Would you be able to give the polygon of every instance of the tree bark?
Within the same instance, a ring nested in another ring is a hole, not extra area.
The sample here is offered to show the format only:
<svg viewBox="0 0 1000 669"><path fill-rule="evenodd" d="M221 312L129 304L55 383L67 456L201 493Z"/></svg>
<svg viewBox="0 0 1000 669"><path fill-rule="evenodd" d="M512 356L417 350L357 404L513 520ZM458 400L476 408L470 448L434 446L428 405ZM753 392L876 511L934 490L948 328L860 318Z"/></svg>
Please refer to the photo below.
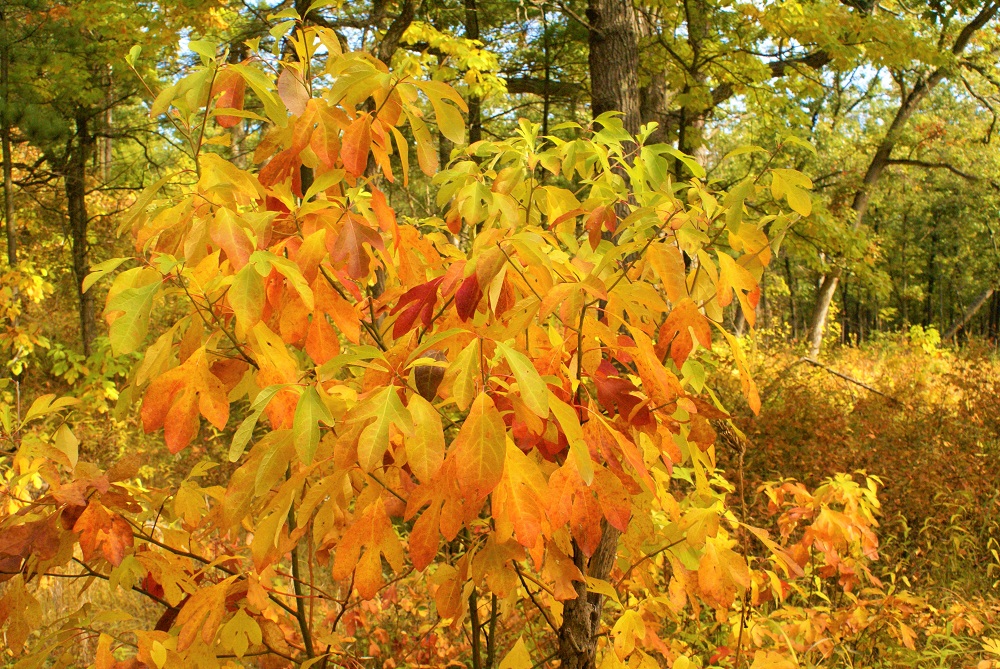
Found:
<svg viewBox="0 0 1000 669"><path fill-rule="evenodd" d="M587 590L586 583L576 581L577 598L564 602L562 625L559 631L559 647L557 655L561 669L594 669L596 665L596 649L605 596ZM602 520L602 536L597 548L588 561L575 541L574 563L583 574L601 580L607 580L615 561L620 532Z"/></svg>
<svg viewBox="0 0 1000 669"><path fill-rule="evenodd" d="M9 78L10 52L8 40L7 21L6 15L0 9L0 23L3 27L3 43L0 49L0 89L3 95L4 107L0 123L0 145L2 145L3 174L4 214L7 242L7 257L9 266L13 268L17 263L17 235L14 217L13 202L11 134L11 120L9 100Z"/></svg>
<svg viewBox="0 0 1000 669"><path fill-rule="evenodd" d="M469 131L468 139L470 144L480 141L482 137L481 100L478 94L471 93L468 97L467 103L468 107ZM465 36L469 39L480 40L479 12L476 0L465 0L464 6L465 12Z"/></svg>
<svg viewBox="0 0 1000 669"><path fill-rule="evenodd" d="M989 287L978 296L971 306L967 309L963 315L948 331L944 336L943 340L949 340L955 337L955 336L982 307L992 296L995 290L993 287Z"/></svg>
<svg viewBox="0 0 1000 669"><path fill-rule="evenodd" d="M641 122L638 76L638 53L639 23L631 0L588 0L587 16L589 24L589 57L592 113L594 117L609 111L623 111L623 126L630 134L638 134ZM564 602L563 619L558 635L559 643L557 654L561 669L594 669L596 665L596 650L604 601L604 596L588 590L585 582L576 582L577 598ZM602 521L602 536L594 553L588 561L575 541L573 560L581 573L605 581L614 565L620 531Z"/></svg>
<svg viewBox="0 0 1000 669"><path fill-rule="evenodd" d="M93 342L96 335L96 325L93 296L91 292L83 293L82 282L90 270L89 247L87 237L89 221L86 204L86 165L87 155L93 142L88 125L89 119L81 109L75 114L76 138L66 162L66 169L64 177L67 200L67 209L72 247L72 264L78 299L78 307L83 351L86 356L91 355Z"/></svg>
<svg viewBox="0 0 1000 669"><path fill-rule="evenodd" d="M637 16L631 0L589 0L586 15L590 25L589 38L589 59L592 115L596 117L605 112L618 111L623 113L622 121L625 129L632 134L638 133L641 124L640 103L640 90L638 76L638 42L639 30Z"/></svg>
<svg viewBox="0 0 1000 669"><path fill-rule="evenodd" d="M906 124L935 86L951 72L945 67L940 67L918 83L903 99L890 125L869 164L860 187L855 193L851 207L855 213L854 229L861 228L868 208L873 190L890 161L891 154ZM819 353L830 303L836 291L841 273L840 268L832 268L825 278L818 292L809 334L809 357L816 358ZM953 56L958 56L965 50L975 33L995 16L1000 6L996 0L988 0L973 19L960 32L950 51Z"/></svg>

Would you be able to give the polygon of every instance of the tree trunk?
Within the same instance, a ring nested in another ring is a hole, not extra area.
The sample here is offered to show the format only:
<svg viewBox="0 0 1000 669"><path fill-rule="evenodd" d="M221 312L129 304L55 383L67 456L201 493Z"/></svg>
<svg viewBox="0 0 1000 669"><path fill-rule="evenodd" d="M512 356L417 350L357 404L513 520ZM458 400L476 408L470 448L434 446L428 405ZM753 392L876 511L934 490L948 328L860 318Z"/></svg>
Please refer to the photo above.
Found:
<svg viewBox="0 0 1000 669"><path fill-rule="evenodd" d="M940 67L916 84L912 90L904 97L890 125L871 160L864 176L861 187L856 191L851 206L855 213L854 229L861 228L874 189L889 162L890 157L897 141L909 120L936 85L950 73L945 67ZM817 295L809 336L809 357L816 358L819 353L830 303L836 291L841 272L836 267L828 273ZM965 50L975 33L994 17L1000 7L994 0L987 0L975 17L962 29L950 50L952 55L959 56Z"/></svg>
<svg viewBox="0 0 1000 669"><path fill-rule="evenodd" d="M479 94L469 94L467 101L468 108L469 130L468 140L470 144L480 141L482 136L481 100ZM464 6L465 10L465 36L469 39L480 40L479 12L476 0L465 0Z"/></svg>
<svg viewBox="0 0 1000 669"><path fill-rule="evenodd" d="M589 58L592 113L594 117L609 111L623 111L622 121L625 129L635 135L641 126L640 101L640 90L638 78L638 20L631 0L589 0L586 14L591 27L589 34Z"/></svg>
<svg viewBox="0 0 1000 669"><path fill-rule="evenodd" d="M76 285L83 351L88 357L91 353L93 341L96 335L96 325L93 296L91 292L83 293L82 282L90 270L89 249L87 238L89 219L86 206L86 161L93 139L89 133L87 117L82 110L77 112L75 120L76 130L75 144L72 148L68 157L64 176L67 201L67 209L72 247L73 272Z"/></svg>
<svg viewBox="0 0 1000 669"><path fill-rule="evenodd" d="M637 16L631 0L588 0L587 18L590 25L589 54L591 97L591 110L594 117L609 111L621 111L624 130L637 134L641 124L638 78L638 48L639 28ZM588 590L585 582L576 582L577 597L564 603L562 624L559 631L559 645L557 655L562 669L594 669L596 665L596 650L604 601L604 596ZM604 522L600 542L588 561L574 540L574 562L583 574L605 581L614 565L620 531Z"/></svg>
<svg viewBox="0 0 1000 669"><path fill-rule="evenodd" d="M559 631L559 647L557 656L560 661L560 669L594 669L596 665L596 649L605 596L588 591L585 582L576 582L577 599L564 601L563 621ZM588 561L574 540L574 562L584 575L603 580L607 580L615 561L620 532L602 520L602 536L597 548Z"/></svg>
<svg viewBox="0 0 1000 669"><path fill-rule="evenodd" d="M790 260L786 253L784 261L787 285L788 283L791 332L792 340L797 340L798 336L798 314L796 308L796 286L793 274L790 265Z"/></svg>
<svg viewBox="0 0 1000 669"><path fill-rule="evenodd" d="M7 257L9 266L13 268L17 263L17 235L14 218L13 201L11 135L11 120L9 100L9 80L10 50L7 41L7 26L5 14L0 9L0 22L3 26L3 34L0 38L4 40L0 52L0 90L3 96L4 106L0 120L0 145L2 145L3 175L4 207L4 213L7 241Z"/></svg>
<svg viewBox="0 0 1000 669"><path fill-rule="evenodd" d="M989 287L982 293L977 298L964 314L948 331L944 336L943 340L950 340L956 335L993 295L995 288Z"/></svg>

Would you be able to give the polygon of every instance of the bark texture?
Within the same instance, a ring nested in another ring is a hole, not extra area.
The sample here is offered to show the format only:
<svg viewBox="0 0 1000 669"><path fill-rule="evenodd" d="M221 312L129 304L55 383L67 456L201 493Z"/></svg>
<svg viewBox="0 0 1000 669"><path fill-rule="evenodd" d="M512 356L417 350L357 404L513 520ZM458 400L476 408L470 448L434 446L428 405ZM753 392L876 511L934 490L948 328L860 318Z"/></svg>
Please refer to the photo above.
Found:
<svg viewBox="0 0 1000 669"><path fill-rule="evenodd" d="M9 82L10 50L7 40L7 18L4 12L0 9L0 23L3 27L3 43L0 47L0 88L4 101L3 118L0 118L0 145L2 145L3 175L4 207L4 214L7 242L7 257L9 266L14 267L17 263L17 236L14 218L12 197L13 191L12 177L11 122L9 110Z"/></svg>
<svg viewBox="0 0 1000 669"><path fill-rule="evenodd" d="M559 644L558 657L561 669L594 669L596 665L596 649L605 596L588 591L585 583L576 582L577 599L564 601L563 621L559 631ZM588 561L574 541L574 562L583 574L602 580L607 580L615 561L620 532L603 521L602 526L602 536L597 548Z"/></svg>
<svg viewBox="0 0 1000 669"><path fill-rule="evenodd" d="M84 354L89 356L92 351L93 341L96 335L96 325L93 296L91 292L83 293L82 282L90 270L88 235L89 218L86 205L86 161L93 144L93 138L89 130L89 119L81 109L75 116L76 136L66 162L64 178L67 201L67 210L70 235L72 242L72 263L78 298L78 306L82 343Z"/></svg>
<svg viewBox="0 0 1000 669"><path fill-rule="evenodd" d="M631 0L588 0L587 19L590 25L589 40L589 58L592 113L594 117L609 111L623 111L623 124L626 130L634 134L638 132L641 123L640 104L640 90L638 72L638 44L639 28L637 15Z"/></svg>

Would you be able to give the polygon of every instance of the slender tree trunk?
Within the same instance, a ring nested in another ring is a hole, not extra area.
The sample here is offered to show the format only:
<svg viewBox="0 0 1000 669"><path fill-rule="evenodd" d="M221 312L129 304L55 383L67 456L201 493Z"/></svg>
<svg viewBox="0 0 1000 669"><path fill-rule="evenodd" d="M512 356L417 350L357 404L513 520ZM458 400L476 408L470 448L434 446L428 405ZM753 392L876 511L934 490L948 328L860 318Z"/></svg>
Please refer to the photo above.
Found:
<svg viewBox="0 0 1000 669"><path fill-rule="evenodd" d="M887 166L894 147L909 120L923 101L950 72L946 67L940 67L918 82L903 99L890 125L869 164L860 187L855 193L852 204L855 213L854 230L862 227L872 193ZM835 293L841 273L840 268L833 268L827 275L817 295L809 337L809 356L815 358L819 353L830 303ZM950 50L953 56L960 56L971 40L974 34L984 26L996 15L1000 5L994 0L987 0L973 19L963 27Z"/></svg>
<svg viewBox="0 0 1000 669"><path fill-rule="evenodd" d="M72 241L72 263L78 298L81 338L84 354L89 356L96 333L96 325L93 296L91 292L83 293L82 282L90 270L89 246L87 239L89 219L86 206L86 161L93 139L89 133L87 117L81 109L75 116L76 138L67 161L66 171L64 175L70 233Z"/></svg>
<svg viewBox="0 0 1000 669"><path fill-rule="evenodd" d="M737 302L733 325L734 333L737 336L741 337L744 333L746 325L746 320L745 313L743 312L741 304Z"/></svg>
<svg viewBox="0 0 1000 669"><path fill-rule="evenodd" d="M924 327L928 327L933 323L934 301L934 295L936 288L936 254L938 242L938 232L936 227L931 229L930 248L930 252L928 258L926 271L927 275L927 284L924 307Z"/></svg>
<svg viewBox="0 0 1000 669"><path fill-rule="evenodd" d="M544 69L542 131L543 136L549 135L549 122L551 95L550 97L551 63L549 37L546 10L544 2L540 8L542 26Z"/></svg>
<svg viewBox="0 0 1000 669"><path fill-rule="evenodd" d="M10 51L8 41L7 21L4 13L0 9L0 23L3 27L2 34L3 43L0 47L0 90L3 96L4 108L0 117L0 145L2 145L3 175L4 207L4 216L7 240L7 257L9 266L13 268L17 263L17 235L14 217L13 200L11 134L11 118L9 100L9 81Z"/></svg>
<svg viewBox="0 0 1000 669"><path fill-rule="evenodd" d="M587 18L591 27L589 35L589 54L591 97L591 110L594 117L609 111L623 111L623 126L630 133L637 134L641 123L638 77L638 50L639 28L637 15L631 0L588 0ZM577 598L564 602L563 619L558 636L559 642L557 654L562 669L594 669L596 665L596 650L605 597L595 592L589 592L585 582L576 582ZM602 535L596 550L588 561L578 544L574 541L574 562L583 574L606 581L614 564L620 532L605 522L602 526Z"/></svg>
<svg viewBox="0 0 1000 669"><path fill-rule="evenodd" d="M786 280L788 285L791 331L792 339L795 340L798 338L798 314L796 308L796 286L790 264L789 256L786 253L784 261L786 276Z"/></svg>
<svg viewBox="0 0 1000 669"><path fill-rule="evenodd" d="M469 126L469 144L482 140L481 100L479 94L470 94L467 98ZM465 10L465 36L469 39L480 40L479 12L476 0L465 0L464 6Z"/></svg>
<svg viewBox="0 0 1000 669"><path fill-rule="evenodd" d="M995 291L994 287L990 287L983 291L977 298L958 321L952 326L944 336L944 340L951 340L961 330L993 295Z"/></svg>
<svg viewBox="0 0 1000 669"><path fill-rule="evenodd" d="M596 665L596 649L605 597L597 592L588 592L585 582L576 582L577 599L564 601L563 620L559 633L559 648L557 656L560 661L560 669L594 669ZM594 554L588 560L574 541L574 562L584 575L603 580L607 580L615 561L619 531L602 521L602 537Z"/></svg>

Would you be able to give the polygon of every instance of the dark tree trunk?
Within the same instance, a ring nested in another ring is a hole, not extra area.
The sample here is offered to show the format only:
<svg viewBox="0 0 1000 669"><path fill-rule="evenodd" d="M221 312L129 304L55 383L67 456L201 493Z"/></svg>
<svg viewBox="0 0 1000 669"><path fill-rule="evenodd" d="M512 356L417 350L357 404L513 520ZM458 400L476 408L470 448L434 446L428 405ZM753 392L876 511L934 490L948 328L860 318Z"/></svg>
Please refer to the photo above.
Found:
<svg viewBox="0 0 1000 669"><path fill-rule="evenodd" d="M7 41L7 30L6 17L0 9L0 22L3 26L3 44L0 48L0 88L4 102L4 107L0 121L0 145L2 145L3 175L4 207L4 214L7 242L7 257L9 266L13 268L17 263L17 236L14 218L12 197L13 193L12 177L11 120L9 101L9 80L10 50Z"/></svg>
<svg viewBox="0 0 1000 669"><path fill-rule="evenodd" d="M564 601L563 620L559 633L559 644L558 657L561 669L594 669L596 665L596 649L605 596L588 591L585 583L576 582L577 599ZM584 575L603 580L607 580L615 561L619 531L602 520L602 537L593 555L588 560L574 541L574 562Z"/></svg>
<svg viewBox="0 0 1000 669"><path fill-rule="evenodd" d="M594 117L609 111L623 111L623 126L630 133L637 134L641 124L638 76L638 50L639 28L637 15L631 0L588 0L587 18L590 25L589 50L591 110ZM562 669L593 669L596 665L596 650L605 597L595 592L589 592L585 582L576 582L577 597L564 603L562 624L559 631L559 645L557 655ZM584 575L606 580L614 564L620 532L606 523L602 523L602 535L595 553L588 560L574 540L574 562Z"/></svg>
<svg viewBox="0 0 1000 669"><path fill-rule="evenodd" d="M89 219L86 206L86 159L93 142L88 126L88 118L82 111L78 111L75 118L76 137L67 160L64 178L67 201L68 220L72 245L72 263L78 298L81 338L84 354L89 356L96 333L96 325L93 296L91 292L83 293L82 282L90 270L89 248L87 238Z"/></svg>
<svg viewBox="0 0 1000 669"><path fill-rule="evenodd" d="M469 144L482 140L481 98L475 94L470 94L467 101L469 125ZM480 40L479 12L476 0L465 0L465 36L469 39Z"/></svg>
<svg viewBox="0 0 1000 669"><path fill-rule="evenodd" d="M936 288L936 255L938 240L938 233L936 227L931 230L930 249L927 264L927 285L925 297L924 312L924 327L928 327L933 323L934 301L934 295Z"/></svg>
<svg viewBox="0 0 1000 669"><path fill-rule="evenodd" d="M609 111L623 111L623 124L626 130L633 134L637 133L641 124L640 105L640 90L638 76L638 20L631 0L588 0L587 18L591 27L589 35L589 58L592 113L594 117Z"/></svg>

